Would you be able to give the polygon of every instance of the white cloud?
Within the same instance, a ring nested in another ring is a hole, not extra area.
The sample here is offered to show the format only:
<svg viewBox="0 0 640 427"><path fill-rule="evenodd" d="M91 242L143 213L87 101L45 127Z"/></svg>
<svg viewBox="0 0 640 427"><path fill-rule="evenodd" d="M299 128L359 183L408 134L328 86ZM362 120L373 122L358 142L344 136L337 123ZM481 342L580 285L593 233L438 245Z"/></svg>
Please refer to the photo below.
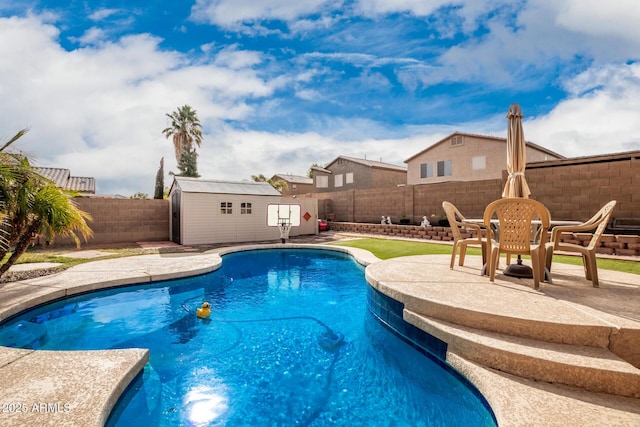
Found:
<svg viewBox="0 0 640 427"><path fill-rule="evenodd" d="M68 51L61 48L58 42L59 30L35 17L0 19L0 57L8 59L0 62L0 96L9 102L0 103L0 129L9 136L25 126L32 129L15 148L33 154L38 165L69 168L75 176L96 176L99 193L117 192L129 195L137 191L151 192L160 156L167 156L167 170L175 168L171 143L162 136L161 131L166 125L166 114L187 103L195 107L204 126L216 126L223 120L244 118L253 111L246 101L269 95L274 90L251 68L260 58L253 52L225 50L209 64L190 64L188 58L179 53L158 49L159 39L145 34L123 37L115 42ZM21 40L19 47L13 40Z"/></svg>
<svg viewBox="0 0 640 427"><path fill-rule="evenodd" d="M121 12L119 11L121 10L117 9L102 8L92 13L88 16L90 20L97 21L105 20L104 19L117 14Z"/></svg>
<svg viewBox="0 0 640 427"><path fill-rule="evenodd" d="M400 12L409 12L421 16L427 16L431 14L439 8L445 5L459 5L462 1L453 2L450 0L359 0L357 7L360 12L366 16L372 16Z"/></svg>
<svg viewBox="0 0 640 427"><path fill-rule="evenodd" d="M640 64L634 64L590 69L568 82L574 96L562 102L548 114L524 122L526 139L533 141L568 157L636 150L640 150L640 122L637 115L640 110Z"/></svg>
<svg viewBox="0 0 640 427"><path fill-rule="evenodd" d="M640 27L638 23L640 19L640 8L636 0L617 0L613 2L605 2L597 0L567 0L560 2L549 0L557 9L557 15L556 22L563 27L576 32L591 36L610 36L617 39L628 40L637 45L640 41Z"/></svg>
<svg viewBox="0 0 640 427"><path fill-rule="evenodd" d="M240 23L245 22L274 19L278 20L291 21L299 17L315 13L321 10L324 5L330 4L334 7L342 2L322 0L263 0L259 1L251 0L197 0L192 9L192 19L197 21L206 22L224 27L233 27Z"/></svg>

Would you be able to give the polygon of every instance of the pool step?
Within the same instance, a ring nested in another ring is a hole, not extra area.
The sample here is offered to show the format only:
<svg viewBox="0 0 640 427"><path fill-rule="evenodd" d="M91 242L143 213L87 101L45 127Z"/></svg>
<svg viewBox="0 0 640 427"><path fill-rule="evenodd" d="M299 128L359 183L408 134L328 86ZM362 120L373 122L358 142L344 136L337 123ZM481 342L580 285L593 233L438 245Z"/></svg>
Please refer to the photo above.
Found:
<svg viewBox="0 0 640 427"><path fill-rule="evenodd" d="M436 319L405 309L403 314L404 320L447 343L448 350L464 358L494 369L529 379L573 386L595 392L607 393L622 396L640 398L640 369L636 368L604 348L598 347L555 343L477 329Z"/></svg>
<svg viewBox="0 0 640 427"><path fill-rule="evenodd" d="M577 310L571 310L567 316L567 304L534 293L514 296L512 301L506 302L503 298L495 297L488 292L481 294L473 301L458 300L454 290L450 290L451 294L443 298L439 295L424 295L417 298L405 297L405 308L432 318L455 324L502 334L562 344L581 345L604 348L609 348L611 335L618 332L616 327ZM515 305L518 297L523 303L519 306ZM488 286L487 291L495 291Z"/></svg>

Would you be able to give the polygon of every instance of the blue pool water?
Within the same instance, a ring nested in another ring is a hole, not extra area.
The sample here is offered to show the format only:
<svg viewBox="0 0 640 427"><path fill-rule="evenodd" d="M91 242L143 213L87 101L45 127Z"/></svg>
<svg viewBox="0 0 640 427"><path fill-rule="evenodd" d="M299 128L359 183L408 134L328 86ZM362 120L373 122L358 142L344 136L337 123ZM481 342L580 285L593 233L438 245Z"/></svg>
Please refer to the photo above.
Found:
<svg viewBox="0 0 640 427"><path fill-rule="evenodd" d="M225 255L220 270L197 277L102 291L54 303L25 313L0 326L0 345L41 349L100 349L136 347L150 349L150 362L121 398L108 421L109 426L314 426L337 425L364 426L495 426L494 419L480 397L458 376L407 344L392 333L367 310L367 287L362 268L347 255L329 251L311 250L262 250ZM197 318L194 311L204 300L212 304L212 315L207 321Z"/></svg>

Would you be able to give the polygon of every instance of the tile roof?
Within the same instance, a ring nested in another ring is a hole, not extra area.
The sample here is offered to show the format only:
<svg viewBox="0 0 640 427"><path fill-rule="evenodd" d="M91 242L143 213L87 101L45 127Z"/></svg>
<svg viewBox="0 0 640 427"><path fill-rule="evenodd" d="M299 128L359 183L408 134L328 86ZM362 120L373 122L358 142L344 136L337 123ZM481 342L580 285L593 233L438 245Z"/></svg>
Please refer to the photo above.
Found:
<svg viewBox="0 0 640 427"><path fill-rule="evenodd" d="M324 167L326 168L340 159L342 159L357 163L374 168L390 169L395 170L406 172L407 168L403 166L387 163L379 161L375 161L366 159L362 159L345 156L339 156Z"/></svg>
<svg viewBox="0 0 640 427"><path fill-rule="evenodd" d="M91 177L72 177L69 169L60 168L38 167L33 168L42 176L50 180L59 188L68 191L83 193L95 194L95 178Z"/></svg>

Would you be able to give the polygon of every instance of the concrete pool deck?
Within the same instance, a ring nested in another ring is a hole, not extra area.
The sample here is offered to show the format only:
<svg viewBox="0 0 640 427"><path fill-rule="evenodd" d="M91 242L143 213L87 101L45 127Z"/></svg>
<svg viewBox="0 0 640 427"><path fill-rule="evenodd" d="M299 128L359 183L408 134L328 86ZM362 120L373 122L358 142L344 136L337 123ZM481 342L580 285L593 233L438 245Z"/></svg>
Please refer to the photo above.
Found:
<svg viewBox="0 0 640 427"><path fill-rule="evenodd" d="M583 277L582 267L554 264L554 284L542 283L540 291L534 291L529 281L497 275L495 285L480 275L480 257L467 256L466 266L449 269L449 255L417 256L381 261L365 251L349 248L340 248L353 254L360 263L367 265L367 280L377 290L405 304L404 319L448 343L447 361L476 385L491 405L501 426L532 426L603 425L640 426L640 397L634 393L640 389L640 370L623 360L617 353L636 363L640 358L640 278L636 275L600 270L601 288L594 289ZM34 351L0 347L0 426L41 425L97 426L103 425L118 397L148 360L148 351L141 349L102 351ZM215 249L204 253L156 254L96 261L76 266L58 274L0 285L0 321L33 306L65 297L102 288L182 277L209 272L220 266L220 253L266 247L318 247L318 245L274 244ZM552 384L550 375L561 379Z"/></svg>

